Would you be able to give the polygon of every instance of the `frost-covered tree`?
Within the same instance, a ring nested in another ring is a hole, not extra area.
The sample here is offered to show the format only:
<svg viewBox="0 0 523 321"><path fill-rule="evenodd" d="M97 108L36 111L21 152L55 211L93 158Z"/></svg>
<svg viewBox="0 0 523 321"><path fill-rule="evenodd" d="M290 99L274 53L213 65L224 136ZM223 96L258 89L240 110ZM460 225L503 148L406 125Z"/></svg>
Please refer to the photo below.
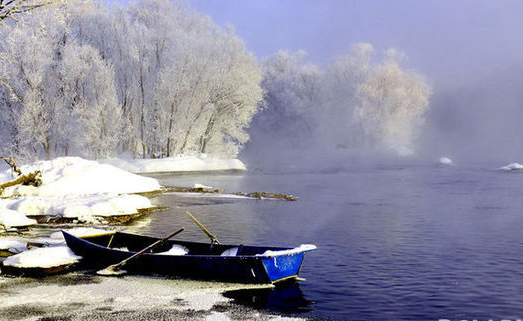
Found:
<svg viewBox="0 0 523 321"><path fill-rule="evenodd" d="M263 131L277 135L288 137L293 146L300 146L303 141L310 141L315 130L317 110L319 99L321 72L315 65L308 63L300 63L305 55L305 51L294 52L280 51L274 55L269 57L262 61L263 78L262 86L265 91L266 108L256 117L254 125L258 131Z"/></svg>
<svg viewBox="0 0 523 321"><path fill-rule="evenodd" d="M354 117L354 108L358 105L357 95L358 89L368 76L372 67L371 65L374 52L372 45L365 43L361 43L352 46L350 53L344 56L335 58L327 68L322 78L321 85L321 103L319 115L321 124L320 129L320 134L327 142L334 143L339 147L346 147L353 148L361 146L365 138L361 132L361 125Z"/></svg>
<svg viewBox="0 0 523 321"><path fill-rule="evenodd" d="M262 96L262 90L259 85L262 78L261 74L255 63L254 57L246 51L243 41L234 36L234 32L230 30L223 33L217 38L215 51L217 52L216 59L219 63L214 66L215 70L213 80L209 85L210 92L206 103L209 110L203 121L203 132L200 136L199 145L199 151L203 153L209 152L230 155L236 155L241 147L250 138L245 129L249 126L253 116L257 113Z"/></svg>
<svg viewBox="0 0 523 321"><path fill-rule="evenodd" d="M79 45L71 42L64 47L62 60L59 69L63 96L65 104L62 108L62 113L70 115L64 124L68 129L65 137L72 138L73 145L67 148L77 149L76 153L87 157L104 158L115 156L122 132L123 121L122 110L118 104L114 82L114 72L101 58L99 52L89 45Z"/></svg>
<svg viewBox="0 0 523 321"><path fill-rule="evenodd" d="M48 157L73 154L97 158L113 156L117 153L130 151L136 156L169 156L175 153L211 152L235 155L249 137L246 130L261 101L260 72L253 57L232 30L219 28L209 18L190 10L180 2L165 0L145 0L111 10L92 0L70 0L54 7L53 11L45 7L36 15L25 15L21 24L3 25L0 31L0 73L4 80L0 90L2 134L2 148L29 157Z"/></svg>
<svg viewBox="0 0 523 321"><path fill-rule="evenodd" d="M400 63L401 57L395 50L389 50L382 61L377 60L372 45L364 43L354 45L349 54L337 58L324 70L319 70L316 66L300 61L304 53L292 53L281 51L262 62L264 77L262 85L266 91L265 100L267 108L257 116L254 123L256 141L265 140L267 135L275 134L279 137L276 141L286 147L311 145L317 144L350 149L390 150L400 154L408 154L413 151L415 139L427 108L430 89L423 78L415 72L406 70Z"/></svg>
<svg viewBox="0 0 523 321"><path fill-rule="evenodd" d="M59 57L59 49L63 40L67 35L67 28L62 22L66 17L47 8L42 8L39 15L31 16L24 16L24 23L12 27L4 26L1 30L1 37L5 40L0 46L6 58L0 60L0 71L5 81L3 101L10 113L2 115L4 119L8 118L10 121L11 141L1 147L8 152L30 157L38 155L44 155L49 159L53 148L53 141L56 136L56 125L54 116L58 113L55 102L57 84L49 81L57 74L53 62L54 58Z"/></svg>
<svg viewBox="0 0 523 321"><path fill-rule="evenodd" d="M337 59L330 65L325 74L324 86L322 92L324 109L323 120L326 125L324 132L326 136L340 146L344 146L348 148L390 150L400 154L409 154L413 152L415 138L418 130L423 121L423 117L428 107L428 101L430 94L430 89L421 75L415 72L406 70L400 65L401 55L391 48L387 51L383 60L376 62L373 47L368 44L357 44L353 49L351 54Z"/></svg>
<svg viewBox="0 0 523 321"><path fill-rule="evenodd" d="M414 72L403 70L395 56L389 53L384 62L374 67L364 82L359 85L356 95L358 102L354 110L354 119L356 123L360 124L365 140L380 147L396 151L400 154L409 154L413 153L415 135L423 121L423 117L428 107L428 100L430 93L430 89L421 76Z"/></svg>

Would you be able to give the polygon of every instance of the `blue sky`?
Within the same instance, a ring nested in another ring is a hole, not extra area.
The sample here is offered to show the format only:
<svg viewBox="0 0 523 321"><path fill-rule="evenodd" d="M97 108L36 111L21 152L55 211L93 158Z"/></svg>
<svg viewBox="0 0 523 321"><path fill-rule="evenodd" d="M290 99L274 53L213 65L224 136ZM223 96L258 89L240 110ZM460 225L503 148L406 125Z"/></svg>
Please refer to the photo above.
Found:
<svg viewBox="0 0 523 321"><path fill-rule="evenodd" d="M473 78L491 74L523 62L523 1L517 0L288 0L186 0L195 10L208 15L220 25L233 24L237 34L244 39L249 49L259 58L272 54L280 49L305 50L309 61L325 66L331 58L348 53L352 44L359 42L370 42L380 53L391 46L402 51L407 55L406 64L426 75L430 82L442 84L459 81L464 83ZM131 0L111 0L125 3Z"/></svg>
<svg viewBox="0 0 523 321"><path fill-rule="evenodd" d="M511 0L357 0L190 0L191 5L198 11L210 15L214 21L222 25L229 23L234 25L237 33L246 41L248 48L259 57L269 55L280 49L305 50L308 54L308 59L316 63L325 64L333 57L346 53L354 42L371 42L380 52L391 46L401 50L408 56L407 64L425 74L433 81L439 82L462 77L467 78L479 73L488 73L523 61L523 1Z"/></svg>

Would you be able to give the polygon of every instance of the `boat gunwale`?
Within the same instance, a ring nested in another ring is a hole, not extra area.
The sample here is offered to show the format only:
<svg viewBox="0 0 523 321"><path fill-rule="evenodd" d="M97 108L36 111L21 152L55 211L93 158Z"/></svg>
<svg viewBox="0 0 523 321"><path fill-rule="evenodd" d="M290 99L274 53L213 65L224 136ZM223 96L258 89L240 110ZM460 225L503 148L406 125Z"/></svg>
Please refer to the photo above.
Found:
<svg viewBox="0 0 523 321"><path fill-rule="evenodd" d="M149 256L181 257L196 257L217 258L230 259L234 258L239 259L253 258L257 260L286 256L292 256L311 251L316 249L307 249L305 250L298 251L286 254L266 255L257 254L251 255L245 255L227 256L207 254L200 254L196 255L192 254L177 255L153 253L145 253L142 255ZM108 247L97 244L88 240L90 238L119 234L124 235L138 236L143 237L138 235L114 231L116 232L102 233L93 235L81 236L76 236L63 230L61 231L73 237L81 240L99 249L109 251L132 255L140 251L126 251ZM277 251L290 250L295 248L281 247L258 246L246 245L249 246L263 248L267 250L273 250L277 249ZM241 245L234 244L221 244L221 246L233 248ZM207 244L202 242L186 241L179 241L180 243ZM144 237L155 239L160 239L153 237L146 236ZM177 241L169 241L177 244Z"/></svg>

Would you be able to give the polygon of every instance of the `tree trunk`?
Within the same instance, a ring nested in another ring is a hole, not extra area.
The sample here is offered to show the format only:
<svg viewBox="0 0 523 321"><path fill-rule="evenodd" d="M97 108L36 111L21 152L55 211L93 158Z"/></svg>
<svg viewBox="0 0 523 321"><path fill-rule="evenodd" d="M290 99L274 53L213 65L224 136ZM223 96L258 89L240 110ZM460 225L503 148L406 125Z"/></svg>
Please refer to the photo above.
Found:
<svg viewBox="0 0 523 321"><path fill-rule="evenodd" d="M173 126L174 120L174 114L175 104L174 101L171 105L171 109L169 127L168 131L167 146L167 157L168 157L172 156L170 155L171 139Z"/></svg>
<svg viewBox="0 0 523 321"><path fill-rule="evenodd" d="M140 78L141 100L141 105L140 126L140 136L142 148L142 158L145 159L146 157L146 145L144 140L145 124L145 92L144 85L143 72L143 68L141 65L140 70Z"/></svg>
<svg viewBox="0 0 523 321"><path fill-rule="evenodd" d="M213 114L210 118L205 131L201 138L200 143L200 151L201 153L205 153L207 148L207 146L211 132L214 126L215 121L215 117Z"/></svg>

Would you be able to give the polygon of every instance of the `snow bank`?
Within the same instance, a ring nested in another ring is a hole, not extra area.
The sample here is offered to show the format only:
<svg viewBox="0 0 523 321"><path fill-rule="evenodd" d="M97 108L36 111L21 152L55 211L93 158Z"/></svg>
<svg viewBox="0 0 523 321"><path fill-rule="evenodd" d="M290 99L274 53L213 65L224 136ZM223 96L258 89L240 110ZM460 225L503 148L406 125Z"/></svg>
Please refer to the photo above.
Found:
<svg viewBox="0 0 523 321"><path fill-rule="evenodd" d="M171 172L209 171L232 170L238 170L245 171L246 169L245 165L239 159L226 159L204 154L192 156L180 155L159 159L112 159L104 160L103 162L131 172L138 173Z"/></svg>
<svg viewBox="0 0 523 321"><path fill-rule="evenodd" d="M454 166L454 163L450 158L446 157L440 157L437 161L438 164L441 165L450 166Z"/></svg>
<svg viewBox="0 0 523 321"><path fill-rule="evenodd" d="M23 173L30 173L40 169L42 173L42 180L43 184L39 187L21 185L10 187L4 190L3 196L13 196L19 198L0 199L0 223L8 228L26 226L36 224L35 220L29 219L25 216L56 216L75 219L82 222L96 222L96 217L101 217L136 214L141 209L153 207L151 203L146 197L135 195L126 195L126 193L134 193L154 191L161 188L156 179L140 176L109 165L74 157L63 157L48 161L42 161L26 165L20 167ZM10 168L0 172L0 183L12 180L13 178Z"/></svg>
<svg viewBox="0 0 523 321"><path fill-rule="evenodd" d="M121 195L108 193L106 194L76 195L71 195L48 197L30 196L22 197L15 199L0 199L0 208L4 208L29 216L34 216L49 215L77 219L81 221L89 221L91 217L96 216L102 217L135 214L140 209L153 207L148 198L138 195Z"/></svg>
<svg viewBox="0 0 523 321"><path fill-rule="evenodd" d="M311 251L318 249L315 245L311 244L302 244L301 246L291 249L287 250L275 251L268 250L266 251L262 254L258 254L255 256L265 256L267 257L285 255L290 255L302 252Z"/></svg>
<svg viewBox="0 0 523 321"><path fill-rule="evenodd" d="M499 168L496 170L507 171L507 172L514 171L523 171L523 165L519 163L512 163L510 164Z"/></svg>
<svg viewBox="0 0 523 321"><path fill-rule="evenodd" d="M56 246L52 247L35 248L9 257L2 263L6 266L10 266L20 268L49 268L78 262L81 257L77 256L66 246Z"/></svg>
<svg viewBox="0 0 523 321"><path fill-rule="evenodd" d="M42 179L43 183L40 187L26 186L19 185L7 188L2 195L6 196L52 196L74 194L122 193L134 193L154 191L160 189L160 185L156 179L144 177L130 173L110 165L82 159L77 157L63 157L48 161L41 161L19 167L23 173L29 173L38 170L42 171ZM11 170L0 171L0 183L12 180Z"/></svg>
<svg viewBox="0 0 523 321"><path fill-rule="evenodd" d="M1 203L4 200L0 199L0 231L4 227L8 229L18 227L24 227L33 225L37 224L36 220L30 219L24 215L13 210L2 208Z"/></svg>

